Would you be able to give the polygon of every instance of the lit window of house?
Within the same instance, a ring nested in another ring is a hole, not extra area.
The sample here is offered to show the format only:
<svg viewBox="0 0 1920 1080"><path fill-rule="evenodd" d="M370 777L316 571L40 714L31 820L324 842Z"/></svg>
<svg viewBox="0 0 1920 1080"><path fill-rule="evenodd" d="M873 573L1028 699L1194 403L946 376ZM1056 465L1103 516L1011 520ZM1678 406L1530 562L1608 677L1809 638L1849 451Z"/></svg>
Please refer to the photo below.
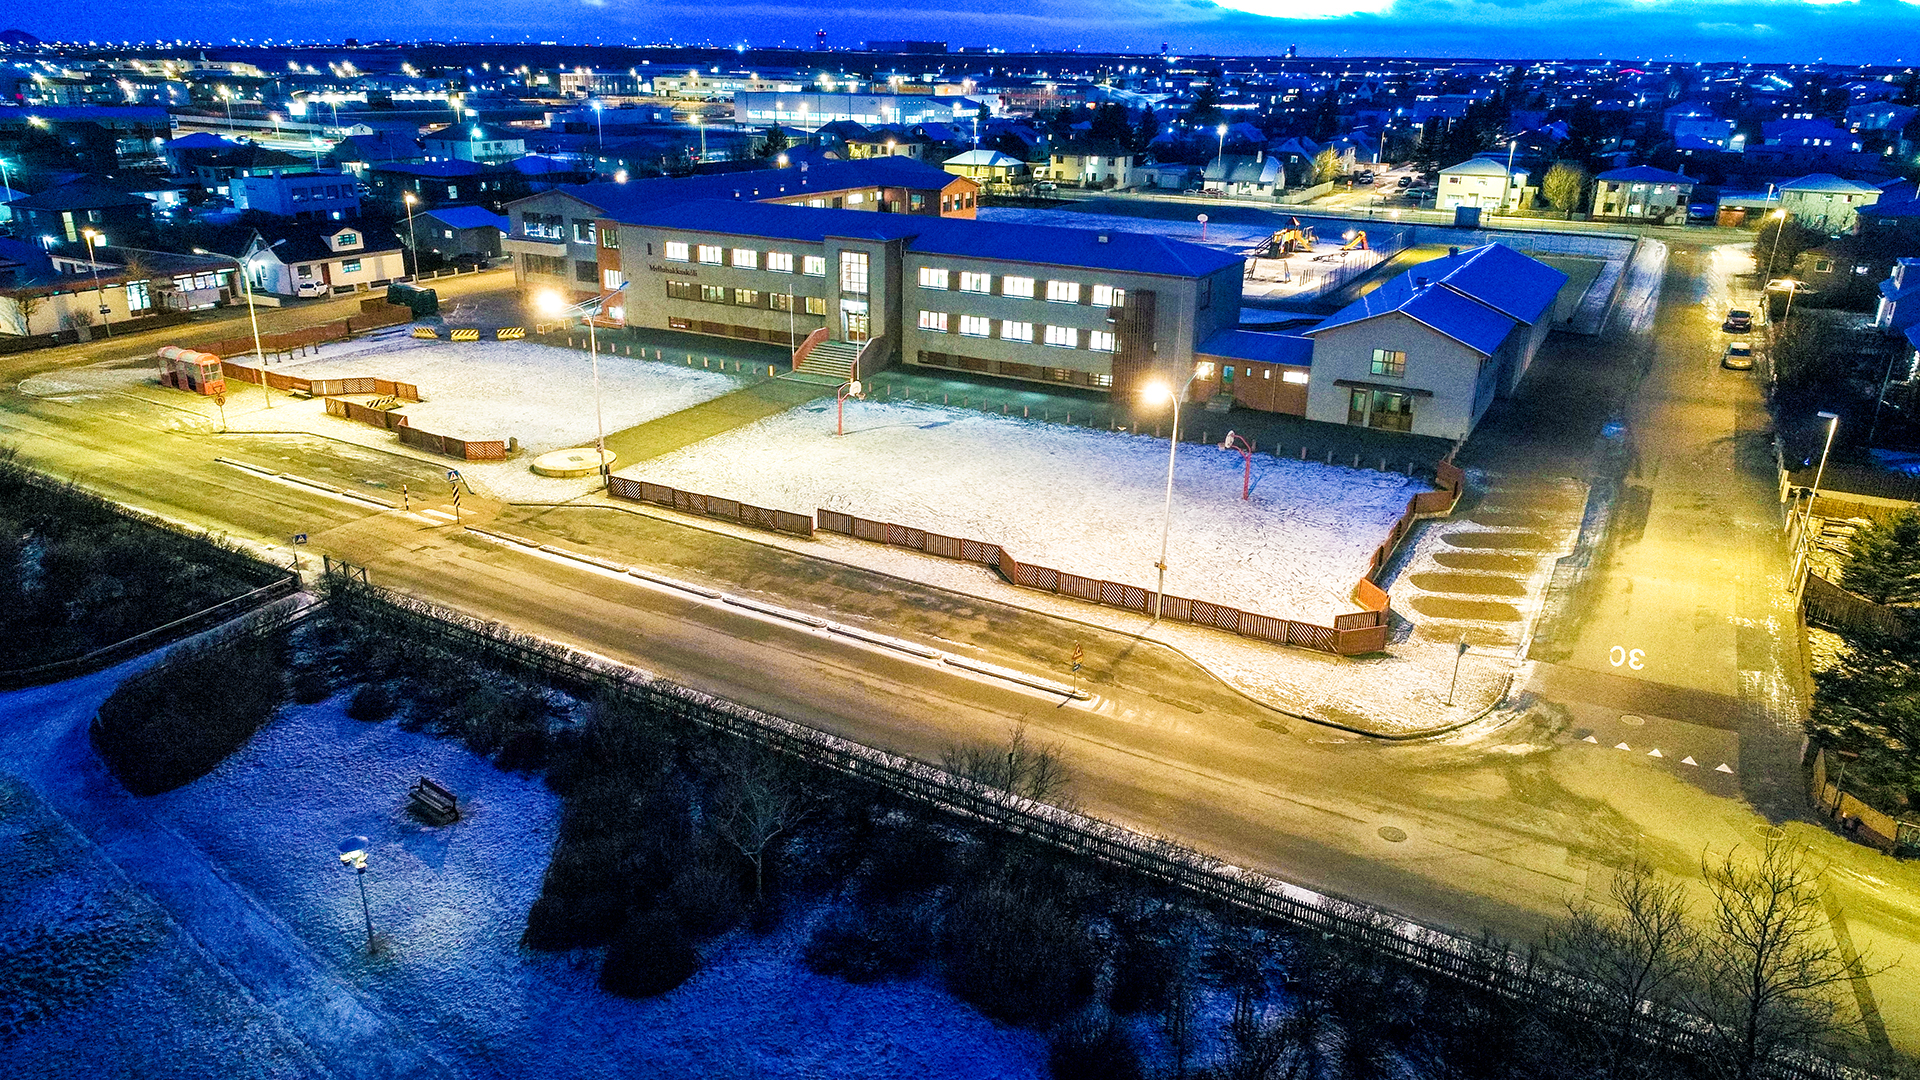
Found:
<svg viewBox="0 0 1920 1080"><path fill-rule="evenodd" d="M752 249L733 248L731 254L731 266L738 268L757 269L759 265L758 252Z"/></svg>
<svg viewBox="0 0 1920 1080"><path fill-rule="evenodd" d="M664 247L664 258L671 261L685 262L690 260L690 254L689 245L684 242L665 242Z"/></svg>
<svg viewBox="0 0 1920 1080"><path fill-rule="evenodd" d="M791 274L794 270L793 255L789 253L777 252L768 252L766 256L766 269L770 271Z"/></svg>
<svg viewBox="0 0 1920 1080"><path fill-rule="evenodd" d="M961 291L977 293L991 293L991 274L962 272L960 276L960 287Z"/></svg>
<svg viewBox="0 0 1920 1080"><path fill-rule="evenodd" d="M718 265L722 264L722 248L717 245L699 245L698 250L698 261L703 264Z"/></svg>
<svg viewBox="0 0 1920 1080"><path fill-rule="evenodd" d="M991 333L991 320L987 318L978 316L962 315L960 322L960 333L965 336L982 337L988 337Z"/></svg>
<svg viewBox="0 0 1920 1080"><path fill-rule="evenodd" d="M1125 294L1124 290L1101 284L1097 284L1092 287L1092 302L1095 306L1112 307L1123 306L1125 302Z"/></svg>
<svg viewBox="0 0 1920 1080"><path fill-rule="evenodd" d="M1003 295L1015 297L1030 298L1035 297L1035 278L1007 276L1003 277L1002 290Z"/></svg>
<svg viewBox="0 0 1920 1080"><path fill-rule="evenodd" d="M923 267L918 270L918 283L921 288L944 290L949 288L950 273L946 269Z"/></svg>
<svg viewBox="0 0 1920 1080"><path fill-rule="evenodd" d="M1111 353L1115 351L1115 336L1112 332L1098 331L1090 331L1088 341L1088 348L1092 350Z"/></svg>
<svg viewBox="0 0 1920 1080"><path fill-rule="evenodd" d="M1078 303L1080 298L1080 284L1076 282L1067 282L1050 280L1047 285L1047 298L1048 302L1071 303Z"/></svg>
<svg viewBox="0 0 1920 1080"><path fill-rule="evenodd" d="M1080 332L1077 328L1048 325L1045 331L1045 345L1064 348L1079 348L1079 342Z"/></svg>
<svg viewBox="0 0 1920 1080"><path fill-rule="evenodd" d="M949 322L949 314L942 312L920 310L918 318L918 325L920 329L943 333L948 332Z"/></svg>
<svg viewBox="0 0 1920 1080"><path fill-rule="evenodd" d="M810 276L824 276L826 272L826 261L824 256L807 255L803 257L803 274Z"/></svg>
<svg viewBox="0 0 1920 1080"><path fill-rule="evenodd" d="M1034 328L1031 322L1008 320L1002 320L1001 339L1029 343L1033 341Z"/></svg>
<svg viewBox="0 0 1920 1080"><path fill-rule="evenodd" d="M1406 354L1400 351L1377 349L1373 351L1370 369L1373 375L1389 377L1405 377Z"/></svg>

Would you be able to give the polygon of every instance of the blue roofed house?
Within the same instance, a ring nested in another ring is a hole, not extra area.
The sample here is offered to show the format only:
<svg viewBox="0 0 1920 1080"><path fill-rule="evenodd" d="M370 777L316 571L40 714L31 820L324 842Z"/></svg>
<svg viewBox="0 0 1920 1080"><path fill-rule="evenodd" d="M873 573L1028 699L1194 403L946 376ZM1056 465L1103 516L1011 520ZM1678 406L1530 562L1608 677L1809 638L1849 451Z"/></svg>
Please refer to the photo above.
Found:
<svg viewBox="0 0 1920 1080"><path fill-rule="evenodd" d="M1496 243L1416 266L1302 333L1314 342L1306 415L1309 420L1408 432L1450 439L1465 439L1496 397L1513 392L1555 319L1556 300L1569 277L1558 270Z"/></svg>
<svg viewBox="0 0 1920 1080"><path fill-rule="evenodd" d="M485 259L495 259L501 255L501 238L510 227L509 218L480 207L466 206L441 208L416 215L411 236L418 252L431 252L447 259L457 259L463 256L475 256Z"/></svg>
<svg viewBox="0 0 1920 1080"><path fill-rule="evenodd" d="M1635 166L1602 173L1595 177L1592 216L1596 219L1633 221L1664 224L1684 222L1695 180L1682 174L1647 166Z"/></svg>
<svg viewBox="0 0 1920 1080"><path fill-rule="evenodd" d="M1855 228L1858 209L1877 203L1884 191L1879 187L1826 173L1815 173L1781 184L1779 188L1779 206L1810 228L1830 234L1849 232Z"/></svg>
<svg viewBox="0 0 1920 1080"><path fill-rule="evenodd" d="M1879 284L1880 295L1874 325L1890 337L1904 337L1908 351L1905 380L1911 380L1920 374L1920 258L1902 258L1897 260L1888 279Z"/></svg>

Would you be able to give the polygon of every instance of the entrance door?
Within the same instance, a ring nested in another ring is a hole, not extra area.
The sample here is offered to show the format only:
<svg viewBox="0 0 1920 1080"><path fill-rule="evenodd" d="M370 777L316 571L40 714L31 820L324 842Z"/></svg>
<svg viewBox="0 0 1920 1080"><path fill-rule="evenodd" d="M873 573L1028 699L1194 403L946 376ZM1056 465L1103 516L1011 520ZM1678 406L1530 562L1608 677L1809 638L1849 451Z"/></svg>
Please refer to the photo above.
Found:
<svg viewBox="0 0 1920 1080"><path fill-rule="evenodd" d="M842 301L843 331L843 339L852 343L866 343L870 337L870 318L866 302Z"/></svg>

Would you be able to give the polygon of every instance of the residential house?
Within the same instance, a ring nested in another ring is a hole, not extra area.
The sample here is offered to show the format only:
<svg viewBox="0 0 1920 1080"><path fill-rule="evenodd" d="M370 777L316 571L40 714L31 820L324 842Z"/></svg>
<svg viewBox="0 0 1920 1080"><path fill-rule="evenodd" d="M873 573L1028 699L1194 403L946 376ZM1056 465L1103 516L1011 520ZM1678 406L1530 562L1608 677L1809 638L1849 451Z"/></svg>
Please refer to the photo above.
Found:
<svg viewBox="0 0 1920 1080"><path fill-rule="evenodd" d="M1682 174L1647 166L1636 166L1602 173L1594 178L1592 216L1597 219L1632 221L1657 224L1684 224L1695 180Z"/></svg>
<svg viewBox="0 0 1920 1080"><path fill-rule="evenodd" d="M1136 186L1143 189L1186 191L1199 185L1202 169L1190 164L1174 162L1170 163L1150 163L1136 166L1134 172Z"/></svg>
<svg viewBox="0 0 1920 1080"><path fill-rule="evenodd" d="M389 163L417 163L425 160L425 153L416 141L385 130L372 130L364 134L350 134L337 143L329 153L329 158L336 167L363 178L373 165Z"/></svg>
<svg viewBox="0 0 1920 1080"><path fill-rule="evenodd" d="M493 166L467 161L444 160L415 163L389 162L370 166L366 174L369 198L397 216L405 213L410 205L415 212L442 206L476 204L496 204L526 192L524 178L510 166Z"/></svg>
<svg viewBox="0 0 1920 1080"><path fill-rule="evenodd" d="M1880 197L1872 203L1859 207L1856 212L1857 229L1863 234L1886 234L1899 237L1914 250L1920 250L1920 187L1911 181L1899 180L1882 184Z"/></svg>
<svg viewBox="0 0 1920 1080"><path fill-rule="evenodd" d="M974 149L966 151L945 160L940 166L943 170L957 176L967 177L987 188L1007 189L1030 181L1031 175L1027 163L995 150Z"/></svg>
<svg viewBox="0 0 1920 1080"><path fill-rule="evenodd" d="M1436 204L1437 209L1448 210L1463 206L1492 209L1515 210L1530 207L1537 191L1526 167L1516 162L1511 170L1503 157L1477 157L1440 170Z"/></svg>
<svg viewBox="0 0 1920 1080"><path fill-rule="evenodd" d="M1559 270L1496 243L1414 266L1301 334L1313 341L1306 413L1307 419L1456 439L1466 438L1496 397L1512 393L1557 317L1557 300L1569 277Z"/></svg>
<svg viewBox="0 0 1920 1080"><path fill-rule="evenodd" d="M431 252L450 260L465 257L477 257L490 260L501 256L501 237L510 229L509 218L478 207L441 208L414 215L411 231L418 252Z"/></svg>
<svg viewBox="0 0 1920 1080"><path fill-rule="evenodd" d="M496 164L513 160L527 153L526 133L518 129L483 123L461 123L447 126L422 137L421 144L426 162L457 161Z"/></svg>
<svg viewBox="0 0 1920 1080"><path fill-rule="evenodd" d="M320 173L301 171L289 174L280 169L265 175L240 174L229 179L229 195L236 210L255 210L297 220L342 220L358 217L361 203L358 178L338 172Z"/></svg>
<svg viewBox="0 0 1920 1080"><path fill-rule="evenodd" d="M1036 178L1087 188L1131 187L1135 154L1118 144L1076 140L1057 144L1049 148L1046 164L1035 168Z"/></svg>
<svg viewBox="0 0 1920 1080"><path fill-rule="evenodd" d="M1202 175L1203 190L1208 193L1230 196L1271 198L1286 188L1286 177L1282 163L1276 158L1269 157L1263 149L1251 157L1236 154L1217 157L1204 168Z"/></svg>
<svg viewBox="0 0 1920 1080"><path fill-rule="evenodd" d="M255 290L283 297L308 298L361 291L407 277L401 241L390 228L356 222L306 222L256 229L240 252Z"/></svg>
<svg viewBox="0 0 1920 1080"><path fill-rule="evenodd" d="M51 238L50 242L82 243L85 233L92 230L96 246L110 240L139 244L152 236L153 202L125 191L123 187L101 177L85 176L39 193L14 199L10 204L17 237Z"/></svg>
<svg viewBox="0 0 1920 1080"><path fill-rule="evenodd" d="M1746 145L1742 162L1753 169L1787 171L1812 170L1832 170L1851 171L1875 168L1879 162L1876 155L1863 152L1863 143L1857 134L1824 120L1804 119L1785 119L1763 123L1763 143Z"/></svg>
<svg viewBox="0 0 1920 1080"><path fill-rule="evenodd" d="M1780 207L1808 227L1831 235L1852 231L1855 227L1858 209L1878 202L1882 188L1826 173L1815 173L1781 184L1778 189Z"/></svg>
<svg viewBox="0 0 1920 1080"><path fill-rule="evenodd" d="M1889 336L1904 337L1910 350L1901 381L1911 381L1920 376L1920 258L1901 258L1893 266L1888 278L1879 284L1880 295L1874 325Z"/></svg>

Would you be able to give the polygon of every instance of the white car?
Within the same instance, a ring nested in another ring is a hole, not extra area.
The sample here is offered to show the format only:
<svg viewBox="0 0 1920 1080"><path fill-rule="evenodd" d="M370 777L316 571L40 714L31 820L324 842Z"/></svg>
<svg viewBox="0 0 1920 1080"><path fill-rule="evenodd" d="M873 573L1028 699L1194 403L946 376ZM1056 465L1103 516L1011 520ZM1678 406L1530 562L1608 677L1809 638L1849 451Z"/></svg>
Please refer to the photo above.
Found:
<svg viewBox="0 0 1920 1080"><path fill-rule="evenodd" d="M1751 343L1745 340L1738 340L1727 345L1721 360L1721 365L1724 369L1743 371L1751 370L1754 365Z"/></svg>

